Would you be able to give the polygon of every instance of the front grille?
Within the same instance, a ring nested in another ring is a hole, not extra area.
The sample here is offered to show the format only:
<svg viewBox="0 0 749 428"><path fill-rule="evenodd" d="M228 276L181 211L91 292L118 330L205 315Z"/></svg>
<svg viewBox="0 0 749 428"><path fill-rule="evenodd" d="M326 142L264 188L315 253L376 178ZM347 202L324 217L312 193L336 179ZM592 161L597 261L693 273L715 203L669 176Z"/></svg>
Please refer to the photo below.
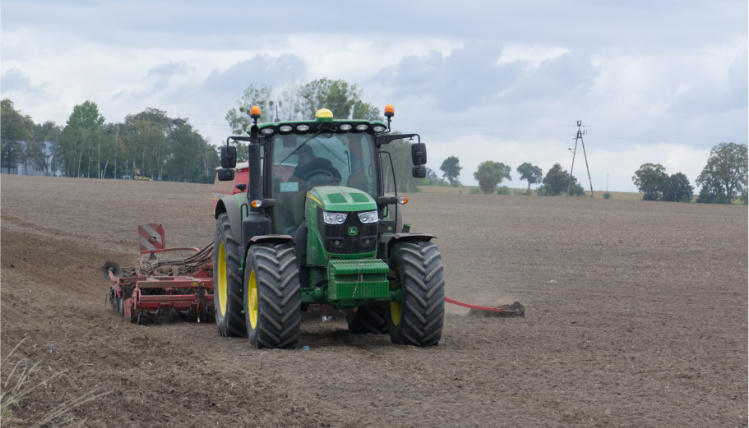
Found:
<svg viewBox="0 0 749 428"><path fill-rule="evenodd" d="M320 225L320 231L323 242L326 251L333 254L356 254L367 253L376 251L378 223L364 224L359 220L357 213L348 213L345 223L340 225L330 225L325 223L322 216L322 210L318 210L318 225ZM349 232L351 228L356 228L356 234L352 235Z"/></svg>

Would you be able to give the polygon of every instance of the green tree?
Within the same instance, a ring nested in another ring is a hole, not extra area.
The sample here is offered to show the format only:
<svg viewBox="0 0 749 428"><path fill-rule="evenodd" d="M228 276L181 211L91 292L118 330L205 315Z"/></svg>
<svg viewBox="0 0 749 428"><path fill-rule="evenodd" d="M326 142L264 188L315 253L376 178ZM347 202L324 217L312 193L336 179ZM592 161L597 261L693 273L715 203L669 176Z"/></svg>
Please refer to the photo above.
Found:
<svg viewBox="0 0 749 428"><path fill-rule="evenodd" d="M516 171L521 175L520 179L528 181L528 189L529 191L532 184L540 183L543 177L543 172L541 168L526 162L517 167Z"/></svg>
<svg viewBox="0 0 749 428"><path fill-rule="evenodd" d="M694 188L690 183L686 175L680 172L671 175L668 180L668 184L667 188L664 192L663 197L663 201L680 202L691 202L694 190Z"/></svg>
<svg viewBox="0 0 749 428"><path fill-rule="evenodd" d="M50 163L46 166L54 173L61 169L61 163L58 157L60 139L64 128L51 121L46 121L41 125L37 125L36 132L44 136L43 140L49 143L49 151L51 156L46 160Z"/></svg>
<svg viewBox="0 0 749 428"><path fill-rule="evenodd" d="M697 183L704 189L700 193L701 198L705 194L702 203L711 198L714 203L719 195L724 195L725 203L730 203L732 199L740 195L747 187L747 145L723 142L712 148L707 164L697 179Z"/></svg>
<svg viewBox="0 0 749 428"><path fill-rule="evenodd" d="M701 183L702 186L698 195L696 202L701 203L728 204L730 203L730 199L726 196L725 191L720 184L716 180L708 179Z"/></svg>
<svg viewBox="0 0 749 428"><path fill-rule="evenodd" d="M40 171L50 167L54 172L56 165L48 164L50 162L54 163L54 157L55 147L59 139L62 129L50 120L42 124L35 124L31 118L27 116L26 121L30 136L25 146L24 151L25 161ZM47 147L53 156L48 156Z"/></svg>
<svg viewBox="0 0 749 428"><path fill-rule="evenodd" d="M298 105L298 111L304 119L314 119L316 111L322 108L329 108L335 118L350 118L354 106L360 99L361 91L358 89L356 83L352 85L343 80L333 80L326 78L321 78L310 82L305 85L299 90L298 95L301 99Z"/></svg>
<svg viewBox="0 0 749 428"><path fill-rule="evenodd" d="M384 121L381 111L378 107L372 104L357 100L353 106L351 118L354 119L359 119L373 121Z"/></svg>
<svg viewBox="0 0 749 428"><path fill-rule="evenodd" d="M418 191L416 184L416 180L412 175L411 150L411 146L409 142L404 140L396 140L381 147L381 151L387 152L391 155L382 155L383 173L383 177L385 184L385 192L394 192L393 179L393 170L398 192L413 192ZM391 160L392 158L392 169L391 171Z"/></svg>
<svg viewBox="0 0 749 428"><path fill-rule="evenodd" d="M233 108L228 111L225 117L229 124L233 133L240 134L246 131L247 127L252 124L252 119L250 116L250 111L253 106L259 106L261 110L260 122L267 122L271 121L273 111L274 103L271 99L273 90L271 85L258 85L250 84L243 92L239 100L237 100L238 107Z"/></svg>
<svg viewBox="0 0 749 428"><path fill-rule="evenodd" d="M569 187L569 195L573 195L580 196L584 195L584 190L577 182L576 178L572 176L557 163L549 170L543 180L543 185L538 190L538 195L549 195L554 196L562 194L568 191Z"/></svg>
<svg viewBox="0 0 749 428"><path fill-rule="evenodd" d="M175 181L206 182L207 176L213 177L213 168L217 166L218 158L216 162L212 162L213 158L209 157L210 152L216 153L199 133L195 131L185 119L173 119L173 127L168 138L171 156L167 159L165 166L165 176L168 180Z"/></svg>
<svg viewBox="0 0 749 428"><path fill-rule="evenodd" d="M665 173L666 168L660 164L646 163L641 165L632 178L633 182L637 186L640 193L643 193L643 200L655 201L663 199L664 193L668 189L669 183L669 176Z"/></svg>
<svg viewBox="0 0 749 428"><path fill-rule="evenodd" d="M256 105L261 108L260 122L268 122L277 119L286 121L293 120L307 120L314 119L317 111L322 108L329 108L336 119L345 119L384 120L378 107L361 99L361 91L356 84L350 84L343 80L333 80L326 78L322 78L303 84L293 83L280 93L275 94L271 86L263 85L259 86L252 84L245 90L237 102L238 106L228 111L225 118L230 125L233 133L243 133L252 122L250 115L250 108ZM238 147L238 160L242 160L241 158L244 147Z"/></svg>
<svg viewBox="0 0 749 428"><path fill-rule="evenodd" d="M440 167L443 172L443 177L449 181L450 185L459 185L458 178L462 169L459 163L459 158L454 156L450 156L444 160Z"/></svg>
<svg viewBox="0 0 749 428"><path fill-rule="evenodd" d="M169 136L184 123L187 119L173 119L168 117L164 111L152 108L148 108L142 112L134 115L128 115L118 134L123 138L128 149L127 153L128 171L133 175L141 174L150 178L160 180L164 179L164 169L168 160L175 155L174 139Z"/></svg>
<svg viewBox="0 0 749 428"><path fill-rule="evenodd" d="M75 106L61 135L60 148L61 159L66 175L80 177L84 167L87 176L90 176L90 165L94 154L93 147L95 140L102 137L101 133L105 118L100 115L97 104L89 100Z"/></svg>
<svg viewBox="0 0 749 428"><path fill-rule="evenodd" d="M45 152L46 140L46 132L42 125L35 124L30 116L24 117L26 129L29 131L29 137L26 141L23 149L23 160L24 166L31 166L39 170L44 170L47 166L47 157Z"/></svg>
<svg viewBox="0 0 749 428"><path fill-rule="evenodd" d="M165 137L165 133L162 124L153 120L149 115L136 114L126 116L122 129L120 130L120 134L125 141L128 148L126 163L128 166L127 170L129 174L134 177L140 175L153 178L156 167L154 156L158 146L160 146Z"/></svg>
<svg viewBox="0 0 749 428"><path fill-rule="evenodd" d="M0 118L0 136L2 143L2 167L7 169L7 171L17 173L17 163L24 158L23 152L24 148L22 142L30 139L30 134L26 124L26 119L15 109L14 104L10 99L3 99L0 103L1 107Z"/></svg>
<svg viewBox="0 0 749 428"><path fill-rule="evenodd" d="M477 170L474 174L474 178L478 181L479 187L483 193L488 194L494 193L497 187L505 178L511 180L510 171L511 173L511 167L500 162L486 161L479 165Z"/></svg>
<svg viewBox="0 0 749 428"><path fill-rule="evenodd" d="M68 176L109 178L124 175L135 175L136 170L145 176L160 180L164 179L186 181L211 182L215 174L214 169L219 163L217 150L190 125L187 119L173 119L168 117L165 112L151 107L138 114L128 115L123 123L105 124L96 104L88 101L74 107L64 129L49 121L40 125L16 111L11 100L2 100L2 133L3 165L12 163L11 171L20 163L42 169L49 166L53 171L61 170ZM49 156L45 146L49 146L53 156Z"/></svg>

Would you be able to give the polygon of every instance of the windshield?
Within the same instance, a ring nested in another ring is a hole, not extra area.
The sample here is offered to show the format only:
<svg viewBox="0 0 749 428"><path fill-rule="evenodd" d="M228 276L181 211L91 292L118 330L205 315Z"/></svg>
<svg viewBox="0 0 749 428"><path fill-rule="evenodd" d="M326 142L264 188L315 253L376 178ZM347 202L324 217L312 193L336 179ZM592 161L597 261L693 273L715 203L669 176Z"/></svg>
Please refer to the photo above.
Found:
<svg viewBox="0 0 749 428"><path fill-rule="evenodd" d="M376 197L375 149L373 136L366 133L321 133L317 135L311 134L299 134L275 135L270 139L273 149L272 170L273 197L279 201L279 207L275 210L274 219L276 233L286 233L300 225L303 218L304 197L307 191L314 186L327 185L337 185L356 188Z"/></svg>

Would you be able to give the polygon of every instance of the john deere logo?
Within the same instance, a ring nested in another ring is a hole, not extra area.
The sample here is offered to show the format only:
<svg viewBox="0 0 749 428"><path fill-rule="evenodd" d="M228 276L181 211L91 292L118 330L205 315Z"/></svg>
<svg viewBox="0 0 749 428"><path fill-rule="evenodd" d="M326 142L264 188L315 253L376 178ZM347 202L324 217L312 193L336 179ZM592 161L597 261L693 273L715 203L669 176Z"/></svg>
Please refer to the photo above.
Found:
<svg viewBox="0 0 749 428"><path fill-rule="evenodd" d="M348 235L350 236L354 236L358 234L358 230L357 227L349 227L348 230Z"/></svg>

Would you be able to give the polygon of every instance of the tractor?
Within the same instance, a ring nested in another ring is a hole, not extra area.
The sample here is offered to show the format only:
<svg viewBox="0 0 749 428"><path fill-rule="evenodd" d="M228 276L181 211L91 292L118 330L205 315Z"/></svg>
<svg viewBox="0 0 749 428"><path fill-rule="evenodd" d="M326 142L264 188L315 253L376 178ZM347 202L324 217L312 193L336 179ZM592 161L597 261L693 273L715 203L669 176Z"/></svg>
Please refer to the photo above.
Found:
<svg viewBox="0 0 749 428"><path fill-rule="evenodd" d="M389 129L395 111L389 104L385 110L386 121L335 119L329 109L319 109L312 120L259 123L260 108L255 106L249 111L252 122L244 131L228 138L221 151L217 180L227 185L224 192L214 193L215 237L213 247L213 282L216 325L220 335L228 337L248 337L252 347L291 349L299 343L302 313L320 305L346 311L349 332L389 334L392 343L419 346L437 346L442 336L445 298L442 260L432 234L410 232L410 226L403 222L400 206L408 202L405 197L398 196L392 157L383 147L397 140L411 140L412 176L422 179L426 174L426 148L418 134L396 134ZM237 141L247 145L247 168L237 168Z"/></svg>

